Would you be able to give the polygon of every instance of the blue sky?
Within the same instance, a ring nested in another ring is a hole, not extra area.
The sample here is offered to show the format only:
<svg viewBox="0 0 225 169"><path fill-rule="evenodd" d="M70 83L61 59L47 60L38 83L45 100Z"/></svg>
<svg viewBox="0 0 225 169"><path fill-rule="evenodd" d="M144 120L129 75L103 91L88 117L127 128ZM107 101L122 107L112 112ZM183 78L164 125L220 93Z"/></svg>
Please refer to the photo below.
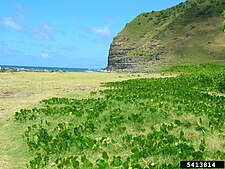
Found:
<svg viewBox="0 0 225 169"><path fill-rule="evenodd" d="M113 38L122 30L124 26L142 12L165 9L184 1L184 0L116 0L109 1L105 0L38 0L34 1L28 0L2 0L0 3L0 65L38 66L63 67L90 68L101 68L106 67L109 47Z"/></svg>

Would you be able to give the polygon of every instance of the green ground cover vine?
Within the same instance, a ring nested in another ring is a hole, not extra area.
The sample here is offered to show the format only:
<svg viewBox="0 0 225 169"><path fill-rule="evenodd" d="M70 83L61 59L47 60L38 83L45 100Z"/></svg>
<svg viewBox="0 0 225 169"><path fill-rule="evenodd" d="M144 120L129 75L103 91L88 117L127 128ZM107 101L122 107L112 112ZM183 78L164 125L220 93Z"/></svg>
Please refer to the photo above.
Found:
<svg viewBox="0 0 225 169"><path fill-rule="evenodd" d="M33 155L33 159L27 163L27 168L98 168L102 169L111 168L123 168L127 169L140 168L179 168L179 160L225 160L225 105L225 97L210 94L210 92L220 93L224 91L224 87L225 71L225 67L221 65L217 65L205 64L207 65L187 66L176 66L166 72L184 72L175 78L139 79L130 80L119 82L113 82L102 84L108 89L100 91L102 98L92 99L83 99L79 100L66 98L53 98L41 101L43 107L30 109L24 109L15 113L15 118L17 123L27 123L27 128L23 135L23 138ZM216 137L218 147L213 147L210 141L212 137Z"/></svg>

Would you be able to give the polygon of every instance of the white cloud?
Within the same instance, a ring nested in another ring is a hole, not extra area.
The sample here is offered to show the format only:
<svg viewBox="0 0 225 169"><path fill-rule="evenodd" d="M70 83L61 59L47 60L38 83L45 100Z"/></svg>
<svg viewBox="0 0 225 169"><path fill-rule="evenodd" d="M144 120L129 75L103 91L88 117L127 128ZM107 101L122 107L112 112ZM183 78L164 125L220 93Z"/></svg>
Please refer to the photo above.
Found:
<svg viewBox="0 0 225 169"><path fill-rule="evenodd" d="M8 17L4 17L3 19L3 23L4 25L9 27L13 29L18 31L22 29L21 25L12 19L13 18Z"/></svg>
<svg viewBox="0 0 225 169"><path fill-rule="evenodd" d="M43 23L42 26L43 30L50 33L53 32L53 27L50 26L50 25Z"/></svg>
<svg viewBox="0 0 225 169"><path fill-rule="evenodd" d="M47 40L52 39L54 34L54 30L53 27L45 23L41 23L38 29L38 27L33 28L33 30L31 32L33 38L39 40Z"/></svg>
<svg viewBox="0 0 225 169"><path fill-rule="evenodd" d="M44 59L45 59L49 58L49 54L47 53L41 53L41 57Z"/></svg>
<svg viewBox="0 0 225 169"><path fill-rule="evenodd" d="M102 37L111 37L111 33L108 26L103 26L105 27L92 27L90 28L91 32L97 35L100 35Z"/></svg>

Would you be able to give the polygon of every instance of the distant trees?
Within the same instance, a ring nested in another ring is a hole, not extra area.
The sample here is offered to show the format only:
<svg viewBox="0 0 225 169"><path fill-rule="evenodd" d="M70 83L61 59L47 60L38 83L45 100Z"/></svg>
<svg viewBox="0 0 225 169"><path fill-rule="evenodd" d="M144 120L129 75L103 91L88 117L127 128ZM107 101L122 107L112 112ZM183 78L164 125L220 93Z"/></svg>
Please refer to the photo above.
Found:
<svg viewBox="0 0 225 169"><path fill-rule="evenodd" d="M224 33L225 31L225 19L222 24L222 29ZM225 18L225 10L223 13L223 14Z"/></svg>

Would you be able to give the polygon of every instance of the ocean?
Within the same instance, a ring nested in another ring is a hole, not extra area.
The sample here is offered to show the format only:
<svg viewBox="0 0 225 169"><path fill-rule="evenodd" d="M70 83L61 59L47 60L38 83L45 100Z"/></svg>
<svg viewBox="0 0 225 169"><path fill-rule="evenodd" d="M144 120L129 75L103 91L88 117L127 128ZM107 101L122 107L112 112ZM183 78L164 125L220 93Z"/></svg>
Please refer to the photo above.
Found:
<svg viewBox="0 0 225 169"><path fill-rule="evenodd" d="M25 66L12 66L4 65L0 65L0 68L9 68L24 69L29 69L42 70L46 70L50 71L59 70L70 72L101 72L101 69L97 69L81 68L71 68L55 67L41 67Z"/></svg>

